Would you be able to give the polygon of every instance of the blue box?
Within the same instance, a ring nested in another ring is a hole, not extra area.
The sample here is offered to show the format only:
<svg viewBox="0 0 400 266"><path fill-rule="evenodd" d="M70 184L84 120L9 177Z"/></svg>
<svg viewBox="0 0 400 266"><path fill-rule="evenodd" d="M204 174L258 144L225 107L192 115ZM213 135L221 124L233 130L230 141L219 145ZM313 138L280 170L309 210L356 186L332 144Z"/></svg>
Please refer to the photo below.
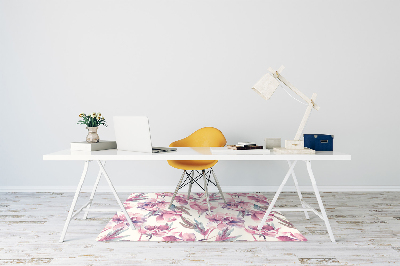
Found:
<svg viewBox="0 0 400 266"><path fill-rule="evenodd" d="M316 151L333 151L333 140L334 136L332 135L318 134L304 134L304 147L306 147L312 149Z"/></svg>

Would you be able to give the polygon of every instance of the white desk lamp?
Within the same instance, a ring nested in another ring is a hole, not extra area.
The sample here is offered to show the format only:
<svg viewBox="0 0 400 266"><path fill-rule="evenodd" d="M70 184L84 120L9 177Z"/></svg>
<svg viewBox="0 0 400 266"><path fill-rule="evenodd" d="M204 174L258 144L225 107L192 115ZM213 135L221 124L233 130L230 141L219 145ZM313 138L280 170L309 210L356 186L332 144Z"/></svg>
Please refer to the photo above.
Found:
<svg viewBox="0 0 400 266"><path fill-rule="evenodd" d="M318 110L321 108L315 104L317 94L313 92L311 99L306 96L291 84L282 76L280 75L284 68L284 66L282 66L276 71L271 68L268 68L269 73L265 75L256 83L252 89L261 95L264 99L268 100L272 95L280 84L280 81L301 97L305 101L308 103L308 106L299 127L295 136L294 140L285 140L285 148L274 148L274 151L278 153L287 153L300 154L304 153L309 154L314 154L315 151L304 147L304 141L300 139L304 128L312 109Z"/></svg>

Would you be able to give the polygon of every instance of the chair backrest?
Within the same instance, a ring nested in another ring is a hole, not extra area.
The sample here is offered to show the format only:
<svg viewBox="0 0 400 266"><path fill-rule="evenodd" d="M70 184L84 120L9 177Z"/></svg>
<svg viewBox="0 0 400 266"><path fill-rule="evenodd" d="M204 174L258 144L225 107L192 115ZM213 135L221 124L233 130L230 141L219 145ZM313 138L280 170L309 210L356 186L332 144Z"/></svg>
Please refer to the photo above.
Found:
<svg viewBox="0 0 400 266"><path fill-rule="evenodd" d="M183 139L174 142L170 144L170 147L224 147L226 143L226 140L224 136L221 131L215 128L211 127L205 127L196 131L187 137Z"/></svg>

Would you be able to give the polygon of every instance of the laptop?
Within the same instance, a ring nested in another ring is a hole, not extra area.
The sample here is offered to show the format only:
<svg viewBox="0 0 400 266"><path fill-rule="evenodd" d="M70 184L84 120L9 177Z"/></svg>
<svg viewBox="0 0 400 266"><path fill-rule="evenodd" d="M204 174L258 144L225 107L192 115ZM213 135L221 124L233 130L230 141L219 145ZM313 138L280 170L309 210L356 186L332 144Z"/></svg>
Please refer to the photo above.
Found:
<svg viewBox="0 0 400 266"><path fill-rule="evenodd" d="M176 148L162 147L152 147L150 131L149 120L146 116L115 116L113 118L117 145L117 149L120 150L133 151L137 152L154 153L176 151Z"/></svg>

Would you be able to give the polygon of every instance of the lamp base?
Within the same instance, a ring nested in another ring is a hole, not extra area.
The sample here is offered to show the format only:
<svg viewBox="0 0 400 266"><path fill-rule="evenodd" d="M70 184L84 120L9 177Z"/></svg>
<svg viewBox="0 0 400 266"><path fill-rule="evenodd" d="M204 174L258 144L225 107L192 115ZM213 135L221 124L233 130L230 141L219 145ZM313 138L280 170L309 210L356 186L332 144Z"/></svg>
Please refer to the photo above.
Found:
<svg viewBox="0 0 400 266"><path fill-rule="evenodd" d="M296 149L278 148L273 148L273 152L276 154L315 154L315 150L309 149L310 148Z"/></svg>
<svg viewBox="0 0 400 266"><path fill-rule="evenodd" d="M288 149L300 149L300 150L304 149L304 141L302 140L285 140L285 148Z"/></svg>

